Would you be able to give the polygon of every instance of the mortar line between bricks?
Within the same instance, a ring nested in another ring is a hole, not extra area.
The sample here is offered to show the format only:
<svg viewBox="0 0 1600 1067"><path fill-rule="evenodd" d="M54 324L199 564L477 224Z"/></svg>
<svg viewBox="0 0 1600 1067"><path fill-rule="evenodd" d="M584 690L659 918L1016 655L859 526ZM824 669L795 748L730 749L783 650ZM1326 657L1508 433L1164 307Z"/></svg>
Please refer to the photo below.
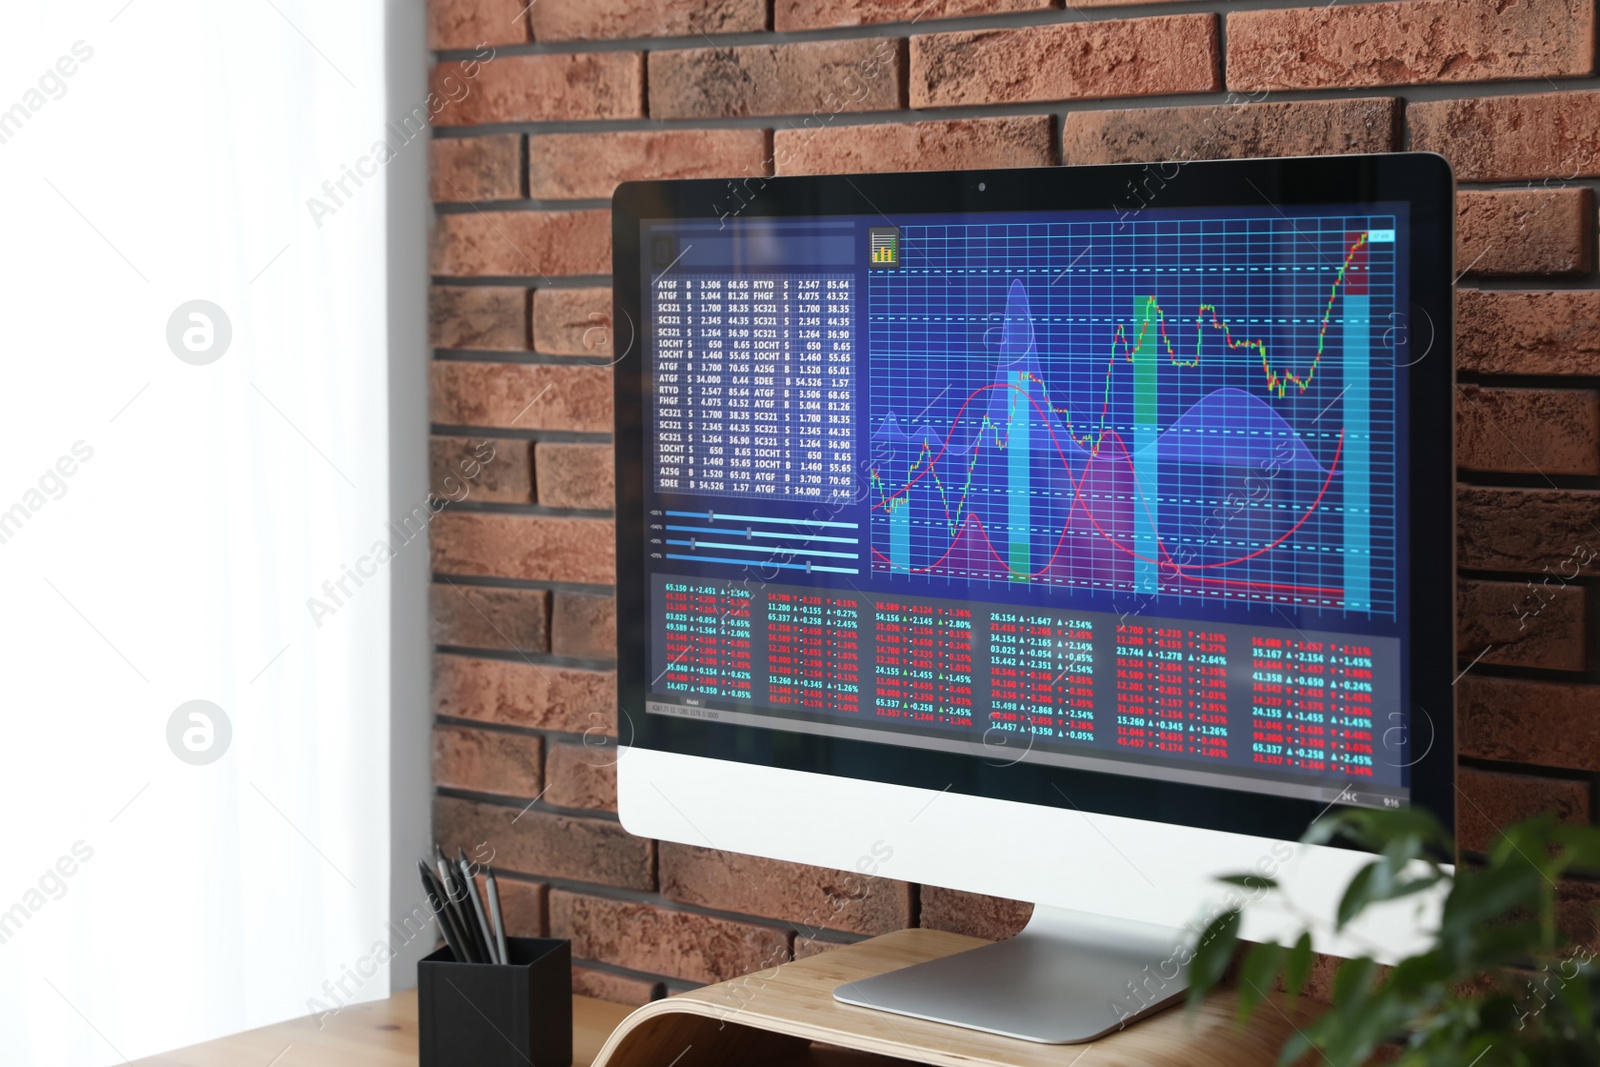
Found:
<svg viewBox="0 0 1600 1067"><path fill-rule="evenodd" d="M1212 91L1097 98L1057 98L993 104L890 109L837 113L833 125L844 126L1102 111L1201 106L1257 106L1228 103L1228 88ZM1398 99L1404 104L1540 95L1548 97L1600 90L1600 76L1562 79L1567 83L1555 89L1542 79L1330 88L1270 90L1262 103L1335 103L1374 99ZM701 116L667 119L645 116L619 119L526 120L436 127L435 139L510 133L540 134L750 128L798 128L811 112L734 116Z"/></svg>
<svg viewBox="0 0 1600 1067"><path fill-rule="evenodd" d="M1458 484L1479 488L1501 488L1562 491L1592 492L1600 488L1600 475L1546 474L1542 472L1514 472L1500 471L1458 470L1456 480Z"/></svg>
<svg viewBox="0 0 1600 1067"><path fill-rule="evenodd" d="M790 920L686 903L668 898L659 891L646 891L606 886L541 876L536 876L542 881L547 881L554 889L612 900L653 905L664 910L760 926L772 930L790 934L797 933L795 923ZM830 931L838 933L854 933L849 931ZM864 938L873 935L856 935Z"/></svg>
<svg viewBox="0 0 1600 1067"><path fill-rule="evenodd" d="M1591 271L1582 275L1543 275L1499 276L1467 275L1460 289L1490 292L1515 291L1592 291L1596 288L1597 272Z"/></svg>
<svg viewBox="0 0 1600 1067"><path fill-rule="evenodd" d="M1565 671L1552 668L1540 668L1492 663L1486 660L1477 662L1467 677L1485 679L1550 683L1575 688L1591 686L1600 681L1600 669ZM1457 662L1469 658L1458 653Z"/></svg>
<svg viewBox="0 0 1600 1067"><path fill-rule="evenodd" d="M558 275L543 279L537 276L515 275L488 275L474 276L430 275L430 285L464 288L498 286L551 289L609 288L612 283L610 274L596 275Z"/></svg>
<svg viewBox="0 0 1600 1067"><path fill-rule="evenodd" d="M550 580L522 579L509 576L485 575L465 575L434 571L430 580L434 583L452 583L462 586L519 589L535 589L611 598L615 596L615 584L589 583Z"/></svg>
<svg viewBox="0 0 1600 1067"><path fill-rule="evenodd" d="M561 817L590 819L620 826L617 813L596 809L567 808L550 804L546 801L500 793L477 791L454 786L436 785L435 792L438 796L475 802L505 809L509 812L522 811L524 815L536 813Z"/></svg>
<svg viewBox="0 0 1600 1067"><path fill-rule="evenodd" d="M537 42L511 42L495 45L497 55L566 54L577 52L654 51L719 48L723 49L762 44L782 44L934 35L962 31L1021 29L1064 24L1093 23L1169 15L1208 14L1270 10L1306 10L1308 0L1232 0L1228 3L1200 5L1182 0L1161 0L1110 7L1080 7L1067 0L1065 7L1042 10L981 14L913 22L899 21L861 25L782 30L753 30L711 35L711 47L704 36L692 34L664 36ZM433 53L439 61L464 61L476 57L470 48L435 49Z"/></svg>
<svg viewBox="0 0 1600 1067"><path fill-rule="evenodd" d="M470 426L455 424L435 423L430 426L430 436L504 439L554 443L587 444L613 444L613 435L608 433L577 431L545 430L510 427Z"/></svg>
<svg viewBox="0 0 1600 1067"><path fill-rule="evenodd" d="M510 210L555 211L609 210L611 206L610 198L568 199L564 200L519 198L513 199L463 200L433 201L432 206L438 215L463 215L481 211L505 211Z"/></svg>
<svg viewBox="0 0 1600 1067"><path fill-rule="evenodd" d="M488 350L439 348L434 350L434 360L440 362L513 363L525 365L607 369L615 365L616 359L585 355L580 356L556 355L527 350Z"/></svg>
<svg viewBox="0 0 1600 1067"><path fill-rule="evenodd" d="M505 503L491 503L465 499L450 503L450 511L471 514L493 514L551 518L566 518L599 521L612 521L615 513L609 509L592 509L558 508L535 504Z"/></svg>
<svg viewBox="0 0 1600 1067"><path fill-rule="evenodd" d="M541 737L549 744L583 745L586 738L594 736L590 734L512 724L494 721L435 713L434 718L438 725L480 728L490 732L501 733L525 737Z"/></svg>
<svg viewBox="0 0 1600 1067"><path fill-rule="evenodd" d="M548 741L549 732L538 728L470 718L440 714L434 714L434 725L451 727L480 729L486 732L529 738L537 738Z"/></svg>
<svg viewBox="0 0 1600 1067"><path fill-rule="evenodd" d="M1490 388L1522 388L1571 390L1575 391L1600 389L1600 375L1558 375L1502 374L1457 370L1457 385L1473 385Z"/></svg>
<svg viewBox="0 0 1600 1067"><path fill-rule="evenodd" d="M1458 765L1464 768L1491 773L1504 773L1555 781L1595 785L1596 772L1554 767L1517 761L1504 761L1480 757L1461 755L1458 759Z"/></svg>
<svg viewBox="0 0 1600 1067"><path fill-rule="evenodd" d="M1471 580L1515 582L1520 585L1529 577L1542 577L1541 572L1524 572L1512 571L1496 568L1470 568L1458 565L1458 577ZM1581 574L1572 578L1563 579L1568 586L1575 585L1600 588L1600 574Z"/></svg>
<svg viewBox="0 0 1600 1067"><path fill-rule="evenodd" d="M436 653L504 662L521 663L598 672L605 672L616 669L616 658L590 658L565 656L544 652L523 652L440 643L434 646Z"/></svg>
<svg viewBox="0 0 1600 1067"><path fill-rule="evenodd" d="M573 966L581 966L590 970L636 980L649 982L659 985L664 985L667 977L654 972L639 971L596 959L573 956L572 960Z"/></svg>

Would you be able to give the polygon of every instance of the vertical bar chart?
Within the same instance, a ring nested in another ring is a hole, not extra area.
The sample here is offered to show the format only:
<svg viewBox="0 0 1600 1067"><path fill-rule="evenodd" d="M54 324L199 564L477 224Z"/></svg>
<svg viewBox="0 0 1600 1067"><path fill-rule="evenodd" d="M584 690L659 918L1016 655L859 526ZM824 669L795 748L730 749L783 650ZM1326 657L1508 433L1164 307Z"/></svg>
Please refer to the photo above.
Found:
<svg viewBox="0 0 1600 1067"><path fill-rule="evenodd" d="M890 561L892 570L904 573L910 571L910 536L911 496L913 491L909 486L891 506L889 512L890 538Z"/></svg>
<svg viewBox="0 0 1600 1067"><path fill-rule="evenodd" d="M1133 428L1132 461L1136 499L1132 502L1135 558L1134 569L1134 589L1142 593L1156 593L1159 589L1158 479L1159 471L1157 439L1159 433L1157 392L1159 360L1152 343L1149 353L1133 360Z"/></svg>
<svg viewBox="0 0 1600 1067"><path fill-rule="evenodd" d="M1019 371L1010 399L1011 413L1007 434L1008 540L1008 569L1011 580L1026 582L1032 573L1031 552L1032 523L1031 518L1031 463L1031 430L1033 409L1025 373Z"/></svg>
<svg viewBox="0 0 1600 1067"><path fill-rule="evenodd" d="M1345 469L1343 551L1345 571L1344 604L1345 611L1371 613L1373 606L1371 592L1371 358L1370 345L1372 328L1367 243L1360 241L1362 234L1350 234L1354 250L1350 253L1343 284L1342 332L1344 392L1343 399Z"/></svg>

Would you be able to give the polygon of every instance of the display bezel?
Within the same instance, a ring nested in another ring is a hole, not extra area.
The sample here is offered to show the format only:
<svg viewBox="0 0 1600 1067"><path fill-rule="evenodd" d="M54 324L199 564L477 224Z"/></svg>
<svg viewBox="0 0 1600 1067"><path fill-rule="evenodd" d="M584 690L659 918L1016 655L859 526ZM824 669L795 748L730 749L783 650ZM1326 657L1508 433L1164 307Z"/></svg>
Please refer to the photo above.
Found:
<svg viewBox="0 0 1600 1067"><path fill-rule="evenodd" d="M1403 201L1410 206L1409 315L1394 328L1405 331L1409 448L1409 687L1401 696L1405 724L1375 724L1374 732L1404 730L1412 805L1431 811L1452 833L1455 823L1454 606L1453 328L1454 182L1446 160L1434 154L1407 154L997 170L624 183L613 196L613 333L621 350L614 363L615 417L619 738L620 744L773 767L1259 836L1294 839L1334 803L1019 762L802 733L648 714L649 586L646 557L644 393L648 370L642 301L641 222L647 219L696 219L827 216L920 214L1131 209L1145 202L1164 208L1343 205Z"/></svg>

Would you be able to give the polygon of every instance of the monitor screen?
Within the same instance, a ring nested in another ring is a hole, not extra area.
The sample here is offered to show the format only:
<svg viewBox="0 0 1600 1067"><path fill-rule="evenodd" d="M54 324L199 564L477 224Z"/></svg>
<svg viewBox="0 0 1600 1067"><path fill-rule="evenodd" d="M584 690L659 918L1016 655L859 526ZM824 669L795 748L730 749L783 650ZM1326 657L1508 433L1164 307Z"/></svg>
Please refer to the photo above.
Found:
<svg viewBox="0 0 1600 1067"><path fill-rule="evenodd" d="M1406 706L1408 651L1407 380L1392 340L1408 304L1407 202L928 214L640 219L642 483L648 715L1031 763L1304 800L1400 807L1409 801L1408 761L1379 753Z"/></svg>

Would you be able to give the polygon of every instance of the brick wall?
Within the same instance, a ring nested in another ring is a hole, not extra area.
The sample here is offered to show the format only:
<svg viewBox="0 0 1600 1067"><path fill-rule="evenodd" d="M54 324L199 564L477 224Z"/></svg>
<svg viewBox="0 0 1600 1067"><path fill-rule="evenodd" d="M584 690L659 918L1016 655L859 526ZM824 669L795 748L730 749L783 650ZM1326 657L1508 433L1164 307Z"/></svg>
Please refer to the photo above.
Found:
<svg viewBox="0 0 1600 1067"><path fill-rule="evenodd" d="M613 750L601 742L615 729L608 204L615 183L636 178L1040 165L1421 149L1446 154L1460 179L1458 343L1461 838L1480 848L1495 826L1542 809L1590 822L1600 766L1600 690L1592 606L1600 553L1600 293L1596 285L1596 179L1600 177L1600 79L1595 78L1595 0L1434 0L1305 6L1261 0L1238 12L1210 0L1145 4L1126 18L1113 0L669 0L432 0L432 41L440 99L431 149L437 217L432 251L433 447L436 485L493 446L465 497L432 521L436 835L448 847L491 842L509 879L513 930L572 938L579 989L633 1002L911 924L1004 937L1025 920L1026 907L931 887L847 880L833 872L630 838L616 822ZM1577 884L1567 890L1575 926L1597 894Z"/></svg>

